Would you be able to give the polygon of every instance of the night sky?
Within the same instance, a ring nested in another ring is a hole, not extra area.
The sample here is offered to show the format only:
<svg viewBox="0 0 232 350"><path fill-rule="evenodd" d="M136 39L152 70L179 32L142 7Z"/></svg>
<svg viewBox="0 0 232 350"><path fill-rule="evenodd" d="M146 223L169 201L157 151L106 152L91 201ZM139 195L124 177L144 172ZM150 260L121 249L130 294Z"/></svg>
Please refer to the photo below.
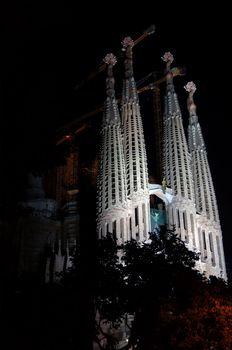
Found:
<svg viewBox="0 0 232 350"><path fill-rule="evenodd" d="M153 70L160 72L165 68L160 58L165 51L171 51L175 59L173 66L185 66L186 76L176 78L175 83L182 109L183 119L186 126L188 115L186 105L187 94L182 86L189 80L193 80L197 86L195 101L207 148L209 161L214 182L223 232L226 260L230 263L232 250L229 219L232 212L231 203L231 172L230 168L231 150L229 96L230 57L227 52L229 47L229 10L217 8L211 4L209 11L203 11L199 6L195 8L192 3L186 3L186 7L174 3L161 6L154 3L151 9L149 3L143 2L138 6L134 4L129 8L121 7L116 3L110 3L106 6L100 6L98 2L95 8L89 3L85 9L67 2L30 2L20 1L6 5L2 12L1 56L3 60L1 67L1 129L0 152L2 161L1 174L1 196L0 201L3 206L18 200L22 194L25 183L25 175L28 171L46 168L51 162L54 155L55 136L57 128L100 105L104 98L104 72L79 90L75 88L89 73L99 67L104 56L110 52L116 53L121 47L121 41L126 35L136 38L153 23L156 27L156 33L145 39L134 48L134 65L135 79L139 80ZM120 77L116 83L116 89L120 92L122 83L120 74L123 68L122 62L118 62L114 72ZM141 99L149 102L150 97L147 92Z"/></svg>

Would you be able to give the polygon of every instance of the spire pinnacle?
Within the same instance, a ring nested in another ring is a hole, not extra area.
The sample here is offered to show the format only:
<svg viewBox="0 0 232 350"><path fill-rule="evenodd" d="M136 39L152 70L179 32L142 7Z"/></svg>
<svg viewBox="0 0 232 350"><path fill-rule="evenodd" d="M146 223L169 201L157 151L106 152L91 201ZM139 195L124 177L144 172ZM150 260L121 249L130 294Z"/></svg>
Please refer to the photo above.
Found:
<svg viewBox="0 0 232 350"><path fill-rule="evenodd" d="M170 66L174 59L173 55L169 52L165 52L165 54L160 58L168 64L166 65L169 65Z"/></svg>
<svg viewBox="0 0 232 350"><path fill-rule="evenodd" d="M125 37L122 42L124 52L125 51L126 51L125 68L125 78L131 78L133 75L133 67L132 52L132 48L134 45L134 41L128 36L129 37Z"/></svg>
<svg viewBox="0 0 232 350"><path fill-rule="evenodd" d="M134 77L133 68L133 55L132 48L134 45L134 41L129 36L124 38L122 42L121 42L123 46L123 50L125 51L125 58L124 62L125 70L125 77L123 85L122 104L129 102L132 103L138 103L138 97L136 85Z"/></svg>
<svg viewBox="0 0 232 350"><path fill-rule="evenodd" d="M195 84L191 81L184 86L184 89L189 93L187 102L187 106L189 111L190 116L196 115L196 106L193 99L193 96L196 90L197 89Z"/></svg>
<svg viewBox="0 0 232 350"><path fill-rule="evenodd" d="M123 50L125 50L129 47L133 48L132 47L134 46L134 42L132 38L129 36L128 36L124 38L122 42L121 42L123 46Z"/></svg>
<svg viewBox="0 0 232 350"><path fill-rule="evenodd" d="M115 90L114 88L115 84L115 80L113 74L113 67L116 63L117 61L115 55L112 53L108 53L103 60L108 66L106 81L106 99L104 107L104 109L103 126L120 123L119 110L118 112L117 102L115 96Z"/></svg>
<svg viewBox="0 0 232 350"><path fill-rule="evenodd" d="M109 53L104 57L103 61L108 65L108 68L106 82L106 92L107 96L112 97L115 95L114 87L115 83L114 77L113 74L113 67L116 63L117 61L116 57L113 53Z"/></svg>
<svg viewBox="0 0 232 350"><path fill-rule="evenodd" d="M113 66L117 63L117 61L116 57L113 53L109 53L104 57L103 61L107 64Z"/></svg>
<svg viewBox="0 0 232 350"><path fill-rule="evenodd" d="M169 52L165 52L165 53L161 58L165 63L166 61L166 68L165 72L167 81L167 86L168 90L174 91L173 82L173 76L170 66L171 68L171 63L172 63L174 59L173 55Z"/></svg>

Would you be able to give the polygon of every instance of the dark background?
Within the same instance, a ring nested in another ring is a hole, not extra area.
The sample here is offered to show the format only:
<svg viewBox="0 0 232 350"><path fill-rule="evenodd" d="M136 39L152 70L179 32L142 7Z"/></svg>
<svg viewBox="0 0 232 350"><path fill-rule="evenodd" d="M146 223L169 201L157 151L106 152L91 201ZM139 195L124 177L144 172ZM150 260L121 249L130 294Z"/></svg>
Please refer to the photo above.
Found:
<svg viewBox="0 0 232 350"><path fill-rule="evenodd" d="M3 208L11 208L22 197L25 186L25 176L28 171L44 169L54 161L55 136L57 128L101 104L104 98L104 72L80 89L74 89L88 74L100 65L104 56L109 52L117 52L121 47L121 41L126 36L137 37L153 23L156 27L156 33L145 39L134 48L134 65L135 79L139 80L153 70L160 72L165 68L160 58L165 51L171 51L175 58L173 65L186 67L186 77L176 77L175 84L181 105L185 127L187 124L186 93L182 86L189 80L193 80L197 86L195 101L206 144L210 166L215 187L224 239L224 245L227 263L230 264L232 251L230 234L231 196L231 178L230 161L231 157L230 122L231 113L229 107L230 76L229 35L230 25L228 7L211 5L205 12L200 6L189 2L179 6L176 2L161 4L157 2L127 3L127 7L114 2L104 5L61 2L40 2L22 1L7 3L1 11L2 30L1 35L1 95L0 112L1 116L0 143L1 168L0 177L1 182L0 201ZM122 61L115 67L116 89L119 93L121 88ZM146 103L151 103L149 92L141 96L141 105L146 111ZM98 127L91 137L95 137L90 147L97 147ZM147 119L143 121L145 126L145 138L149 123ZM86 158L92 149L86 148Z"/></svg>

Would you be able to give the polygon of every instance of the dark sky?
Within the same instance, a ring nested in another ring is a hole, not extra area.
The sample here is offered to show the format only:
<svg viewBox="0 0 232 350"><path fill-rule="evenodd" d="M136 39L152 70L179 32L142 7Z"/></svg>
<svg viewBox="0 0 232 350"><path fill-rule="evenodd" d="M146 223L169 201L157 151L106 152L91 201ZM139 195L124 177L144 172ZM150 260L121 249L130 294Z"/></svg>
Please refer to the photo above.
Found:
<svg viewBox="0 0 232 350"><path fill-rule="evenodd" d="M96 107L104 97L104 74L79 90L74 89L76 85L101 63L102 58L109 52L117 52L121 47L121 40L126 36L138 37L151 23L156 25L156 33L143 40L134 50L134 68L136 81L153 70L162 71L163 65L160 58L165 51L171 51L176 59L173 64L186 67L186 76L176 78L176 90L179 96L185 125L187 120L186 95L183 86L188 80L193 80L197 86L195 97L199 119L202 126L217 197L222 226L224 233L225 250L228 262L232 253L229 220L232 210L230 201L232 197L230 181L231 175L230 164L231 154L229 95L230 58L228 53L229 43L229 12L228 8L211 5L208 11L203 11L201 7L189 2L183 6L173 2L164 4L144 2L120 7L118 3L109 3L105 6L100 6L98 1L95 7L89 2L81 8L79 2L69 4L65 1L50 2L20 1L5 6L1 13L1 21L3 28L1 38L1 56L3 60L1 67L1 129L0 153L3 160L1 173L2 183L1 195L3 204L8 198L16 198L23 187L24 176L26 172L38 164L42 167L49 163L53 153L54 136L57 127ZM121 81L116 81L116 89L121 90ZM115 71L122 69L119 64ZM147 94L144 99L150 99Z"/></svg>

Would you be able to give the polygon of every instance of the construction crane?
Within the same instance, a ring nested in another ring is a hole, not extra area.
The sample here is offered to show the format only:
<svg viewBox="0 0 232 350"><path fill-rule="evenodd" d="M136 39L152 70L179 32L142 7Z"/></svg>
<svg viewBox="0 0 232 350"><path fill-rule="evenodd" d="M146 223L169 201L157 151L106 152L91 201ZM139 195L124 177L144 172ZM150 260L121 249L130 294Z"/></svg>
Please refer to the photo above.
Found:
<svg viewBox="0 0 232 350"><path fill-rule="evenodd" d="M61 201L64 196L67 200L66 196L70 198L76 196L79 191L79 170L85 172L85 174L89 173L89 167L85 167L80 169L78 165L80 161L79 158L79 153L77 149L77 143L76 136L85 130L92 126L89 122L87 124L86 120L90 120L94 116L103 111L103 105L100 106L91 111L68 123L61 128L57 130L57 134L61 135L56 142L57 147L58 146L64 143L68 142L70 146L69 154L66 158L66 162L65 166L58 167L57 172L57 181L60 185L60 188L64 190L61 194L61 192L56 194L57 198ZM97 69L92 72L79 84L75 88L76 90L82 87L100 73L107 67L106 63L102 62ZM136 45L147 37L155 32L155 26L153 25L147 29L138 37L134 41L134 46ZM124 49L121 49L116 55L117 59L118 59L124 55ZM91 172L92 178L96 172L97 166L98 165L94 164L94 170Z"/></svg>
<svg viewBox="0 0 232 350"><path fill-rule="evenodd" d="M67 134L62 137L59 141L57 141L56 145L59 145L66 141L69 142L69 152L66 157L65 165L62 165L57 168L57 183L60 184L58 192L61 192L56 194L57 199L60 201L65 198L66 201L71 199L75 197L79 191L79 154L78 147L76 143L75 136L80 133L84 130L90 125L84 124L77 129L76 129L74 133Z"/></svg>
<svg viewBox="0 0 232 350"><path fill-rule="evenodd" d="M58 131L63 134L56 143L57 146L67 142L70 144L70 150L69 155L66 160L66 165L65 169L61 169L62 171L59 177L65 184L66 192L69 196L78 193L79 184L77 168L77 164L79 164L79 160L77 150L75 146L78 142L77 136L81 133L92 127L92 125L89 120L102 112L104 108L103 103L102 105L91 111L82 115L78 118L67 124ZM157 75L155 72L151 72L137 83L137 87L139 86L152 77L155 81L136 90L140 94L146 91L151 91L153 95L153 104L154 117L153 119L154 131L153 154L154 152L156 174L154 174L157 182L161 183L162 179L162 143L163 127L161 107L160 88L161 84L166 81L165 75L161 78L157 79ZM91 166L83 166L78 170L86 175L90 175L92 179L95 178L98 165L92 162ZM175 67L171 70L173 77L185 75L185 69L180 67ZM120 101L121 97L116 100Z"/></svg>
<svg viewBox="0 0 232 350"><path fill-rule="evenodd" d="M154 82L143 87L137 90L138 93L141 93L148 90L153 90L157 89L160 84L166 81L166 76L163 76L163 77L159 79L154 81ZM185 75L185 69L181 67L175 67L171 69L171 72L173 77L178 76ZM154 72L153 72L148 75L149 77L153 74L154 76Z"/></svg>
<svg viewBox="0 0 232 350"><path fill-rule="evenodd" d="M77 90L83 86L89 81L91 80L100 73L106 69L107 65L106 63L101 63L98 68L93 71L83 80L77 85L76 84L75 90ZM148 36L149 36L155 32L155 25L152 25L144 31L142 35L141 35L136 39L134 41L134 46L136 45L143 40ZM115 55L117 59L118 59L123 56L123 53L124 49L122 48Z"/></svg>
<svg viewBox="0 0 232 350"><path fill-rule="evenodd" d="M66 141L70 141L72 137L73 138L80 132L92 126L91 124L85 120L90 120L94 116L102 112L104 108L103 104L93 110L89 112L84 114L72 121L66 124L56 131L58 135L62 134L61 138L56 141L57 146L61 144ZM159 85L167 80L164 75L163 77L149 84L138 89L137 91L139 94L145 91L152 90L156 97L154 102L158 107L159 91ZM175 67L171 69L173 77L180 76L185 74L185 69L181 67ZM143 78L139 80L136 85L138 86L145 82L145 81L151 77L154 77L154 72L151 72ZM76 128L78 124L81 125L77 128ZM116 100L120 101L120 97Z"/></svg>
<svg viewBox="0 0 232 350"><path fill-rule="evenodd" d="M56 145L59 145L64 142L69 140L71 136L72 134L72 136L79 132L79 128L76 130L70 133L70 129L71 130L79 123L103 111L103 107L102 105L91 111L79 117L78 120L76 119L57 130L57 134L62 134L63 136L56 143ZM89 81L93 79L96 75L100 73L107 67L106 63L102 62L101 63L97 69L96 69L92 72L79 84L75 87L76 90L82 87ZM149 27L138 37L134 40L134 46L141 42L143 40L147 37L151 35L155 32L155 26L154 24ZM117 52L116 57L120 58L125 50L124 47ZM83 126L85 128L88 126L84 123ZM68 134L64 135L67 130Z"/></svg>
<svg viewBox="0 0 232 350"><path fill-rule="evenodd" d="M90 127L91 127L91 123L90 122L86 123L84 121L89 119L93 116L94 116L103 111L103 105L101 105L93 110L84 114L70 122L62 126L61 128L57 129L57 135L62 135L56 142L56 145L60 145L62 143L66 141L70 141L70 138L73 137L81 131ZM81 126L77 128L78 123Z"/></svg>
<svg viewBox="0 0 232 350"><path fill-rule="evenodd" d="M75 135L76 135L87 128L91 126L89 123L85 123L82 125L77 129L73 132L66 134L59 139L56 143L57 146L61 144L66 141L73 142ZM64 127L67 128L67 125Z"/></svg>

